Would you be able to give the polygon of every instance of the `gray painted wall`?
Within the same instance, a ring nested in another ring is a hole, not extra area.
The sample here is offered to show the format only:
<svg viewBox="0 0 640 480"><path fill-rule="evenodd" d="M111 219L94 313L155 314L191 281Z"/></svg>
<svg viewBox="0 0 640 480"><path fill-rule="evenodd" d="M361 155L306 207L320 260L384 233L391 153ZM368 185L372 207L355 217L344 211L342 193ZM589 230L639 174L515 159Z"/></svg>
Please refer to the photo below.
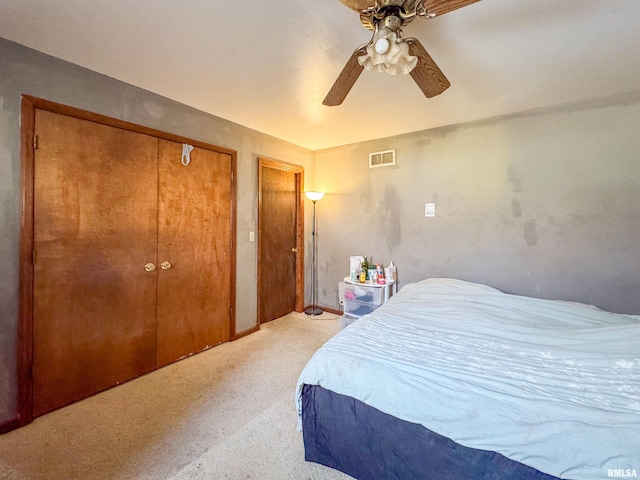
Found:
<svg viewBox="0 0 640 480"><path fill-rule="evenodd" d="M366 255L379 263L395 262L401 284L429 277L452 277L485 283L511 293L589 303L614 312L640 314L640 109L640 93L575 105L554 108L378 140L315 152L315 187L328 193L318 204L319 282L319 304L334 307L338 305L337 283L348 274L348 255ZM396 166L368 169L368 153L395 148L398 162ZM424 218L425 202L436 202L436 218Z"/></svg>
<svg viewBox="0 0 640 480"><path fill-rule="evenodd" d="M194 109L143 90L24 47L0 38L0 219L0 264L2 268L2 280L0 284L0 424L13 418L17 413L16 347L18 315L19 228L20 202L20 119L21 95L26 94L232 149L237 151L237 279L236 328L239 333L256 325L256 243L248 243L248 232L257 230L257 157L262 156L301 165L307 169L312 167L312 152L275 138ZM311 209L307 204L306 219L310 230Z"/></svg>
<svg viewBox="0 0 640 480"><path fill-rule="evenodd" d="M0 39L0 264L4 267L0 287L0 424L17 414L16 343L17 336L20 185L19 119L21 94L27 94L237 150L238 158L237 331L243 331L256 325L256 244L248 242L248 232L257 228L257 156L262 156L304 165L307 188L327 191L326 197L317 204L319 252L319 304L338 308L337 284L348 272L348 255L365 254L377 262L396 261L401 285L435 275L483 282L513 293L586 302L617 312L640 313L640 256L638 250L640 231L640 94L527 113L312 152L126 84ZM368 169L368 152L396 149L397 166ZM436 202L436 218L424 218L424 202ZM305 213L306 229L310 233L311 207L307 200ZM307 265L311 238L307 234Z"/></svg>

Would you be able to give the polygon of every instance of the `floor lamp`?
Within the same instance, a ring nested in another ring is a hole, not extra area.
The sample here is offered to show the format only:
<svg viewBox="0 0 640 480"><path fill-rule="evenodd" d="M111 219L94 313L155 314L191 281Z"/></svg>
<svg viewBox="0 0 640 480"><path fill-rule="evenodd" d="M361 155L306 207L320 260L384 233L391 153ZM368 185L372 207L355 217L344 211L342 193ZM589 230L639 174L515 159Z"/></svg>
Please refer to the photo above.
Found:
<svg viewBox="0 0 640 480"><path fill-rule="evenodd" d="M317 299L317 248L316 225L316 202L324 197L324 192L306 192L306 197L313 202L313 216L312 239L312 305L305 310L305 314L314 316L323 314L323 309L316 305Z"/></svg>

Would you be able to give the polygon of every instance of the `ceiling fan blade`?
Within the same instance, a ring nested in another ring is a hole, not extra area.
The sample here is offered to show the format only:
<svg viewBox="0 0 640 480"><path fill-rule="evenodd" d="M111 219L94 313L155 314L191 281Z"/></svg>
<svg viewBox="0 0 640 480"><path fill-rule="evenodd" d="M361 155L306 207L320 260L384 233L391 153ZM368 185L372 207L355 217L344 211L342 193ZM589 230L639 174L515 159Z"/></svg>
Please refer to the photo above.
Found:
<svg viewBox="0 0 640 480"><path fill-rule="evenodd" d="M323 104L327 106L336 106L342 104L342 103L360 75L364 68L358 61L358 57L366 53L366 49L367 45L366 44L357 48L352 54L327 95L323 101Z"/></svg>
<svg viewBox="0 0 640 480"><path fill-rule="evenodd" d="M416 67L410 73L416 83L428 99L429 98L441 94L451 85L448 80L418 40L414 38L407 38L406 42L409 46L409 53L419 58Z"/></svg>
<svg viewBox="0 0 640 480"><path fill-rule="evenodd" d="M445 14L452 11L475 3L480 0L423 0L424 7L428 13L438 16Z"/></svg>
<svg viewBox="0 0 640 480"><path fill-rule="evenodd" d="M360 12L374 6L376 2L373 0L340 0L340 2L353 10Z"/></svg>

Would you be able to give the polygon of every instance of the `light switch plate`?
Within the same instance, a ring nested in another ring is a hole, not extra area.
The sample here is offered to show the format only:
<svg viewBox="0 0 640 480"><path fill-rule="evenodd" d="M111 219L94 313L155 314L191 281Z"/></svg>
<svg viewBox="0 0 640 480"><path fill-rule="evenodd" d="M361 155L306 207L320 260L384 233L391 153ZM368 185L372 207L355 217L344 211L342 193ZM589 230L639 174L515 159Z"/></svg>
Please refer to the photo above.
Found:
<svg viewBox="0 0 640 480"><path fill-rule="evenodd" d="M425 217L435 217L435 208L436 204L434 203L425 203Z"/></svg>
<svg viewBox="0 0 640 480"><path fill-rule="evenodd" d="M255 232L251 231L249 233L249 242L254 242L255 240Z"/></svg>

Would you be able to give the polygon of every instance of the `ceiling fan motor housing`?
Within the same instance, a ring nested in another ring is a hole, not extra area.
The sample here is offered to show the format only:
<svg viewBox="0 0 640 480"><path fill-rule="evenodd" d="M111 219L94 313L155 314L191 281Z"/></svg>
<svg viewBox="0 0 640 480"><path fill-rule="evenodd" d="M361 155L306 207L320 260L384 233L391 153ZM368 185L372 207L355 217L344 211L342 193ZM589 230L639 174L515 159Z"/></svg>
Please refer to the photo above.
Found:
<svg viewBox="0 0 640 480"><path fill-rule="evenodd" d="M400 29L403 23L403 21L398 17L394 15L389 15L384 18L383 22L383 26L386 27L393 32L395 32Z"/></svg>
<svg viewBox="0 0 640 480"><path fill-rule="evenodd" d="M411 22L417 16L416 4L416 0L376 0L376 6L375 11L371 13L371 19L370 23L374 25L374 29L378 26L385 27L394 32L400 31L403 26ZM363 23L366 29L368 26Z"/></svg>
<svg viewBox="0 0 640 480"><path fill-rule="evenodd" d="M378 11L388 7L394 7L403 8L404 6L405 0L376 0L376 3L378 7Z"/></svg>

